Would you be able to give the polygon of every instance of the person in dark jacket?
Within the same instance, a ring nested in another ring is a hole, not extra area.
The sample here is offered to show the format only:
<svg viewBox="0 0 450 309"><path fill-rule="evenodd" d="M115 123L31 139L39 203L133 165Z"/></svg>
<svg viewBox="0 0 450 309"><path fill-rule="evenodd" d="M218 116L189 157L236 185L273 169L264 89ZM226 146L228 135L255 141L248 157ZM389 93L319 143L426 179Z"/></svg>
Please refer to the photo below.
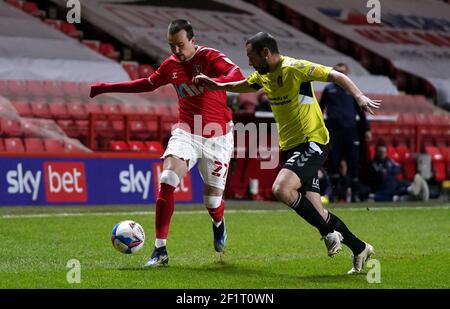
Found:
<svg viewBox="0 0 450 309"><path fill-rule="evenodd" d="M370 142L371 138L370 128L364 112L359 109L355 98L337 84L333 83L326 86L323 91L320 102L321 109L326 111L327 118L325 123L330 133L331 142L330 161L330 173L333 181L337 181L339 177L339 166L341 161L346 161L348 165L348 173L352 183L351 187L352 191L352 201L359 201L359 174L360 148L362 142ZM339 63L333 69L347 75L349 70L347 65L343 63ZM365 141L360 140L361 135L365 135Z"/></svg>
<svg viewBox="0 0 450 309"><path fill-rule="evenodd" d="M384 144L379 144L376 148L376 152L375 157L371 164L370 173L371 177L371 186L375 201L391 201L414 200L420 200L425 201L429 199L429 189L425 180L418 174L416 174L412 183L405 181L399 181L396 176L402 171L398 163L388 158L387 151L387 146Z"/></svg>

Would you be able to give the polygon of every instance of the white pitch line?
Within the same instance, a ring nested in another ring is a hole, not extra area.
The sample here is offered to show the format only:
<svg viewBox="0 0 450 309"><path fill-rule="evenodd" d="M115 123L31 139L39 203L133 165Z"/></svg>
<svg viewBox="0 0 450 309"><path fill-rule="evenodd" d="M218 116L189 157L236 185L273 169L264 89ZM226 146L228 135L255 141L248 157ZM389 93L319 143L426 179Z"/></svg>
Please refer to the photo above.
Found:
<svg viewBox="0 0 450 309"><path fill-rule="evenodd" d="M28 218L41 218L64 217L74 217L97 216L113 216L118 215L122 216L129 215L154 215L155 211L132 211L128 212L105 212L67 213L40 214L31 214L9 215L1 215L0 219L5 219ZM256 212L262 213L267 212L273 212L275 211L280 212L280 211L284 212L288 210L236 210L232 209L225 212L228 213L233 213ZM205 210L192 210L190 211L178 211L175 215L184 214L184 215L191 214L201 214L208 212Z"/></svg>
<svg viewBox="0 0 450 309"><path fill-rule="evenodd" d="M7 215L1 215L0 219L8 219L31 218L46 218L69 217L103 216L123 216L146 215L154 215L154 211L132 211L128 212L103 212L69 213L60 213L38 214L29 214ZM438 205L436 206L417 206L381 207L368 207L370 211L383 211L406 210L422 210L445 209L450 209L450 205ZM244 210L231 209L224 212L227 213L257 213L280 212L286 212L290 209L284 209ZM176 212L176 215L201 214L206 213L206 210L195 210L185 211L181 210ZM332 210L357 211L368 211L367 207L353 208L347 208L339 207Z"/></svg>

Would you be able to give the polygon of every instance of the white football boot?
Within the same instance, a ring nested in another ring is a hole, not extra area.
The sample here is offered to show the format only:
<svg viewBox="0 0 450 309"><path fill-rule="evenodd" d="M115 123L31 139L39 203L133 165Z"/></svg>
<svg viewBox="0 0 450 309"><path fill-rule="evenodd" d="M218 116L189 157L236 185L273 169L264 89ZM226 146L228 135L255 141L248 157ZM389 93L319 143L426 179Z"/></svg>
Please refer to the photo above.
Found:
<svg viewBox="0 0 450 309"><path fill-rule="evenodd" d="M370 244L366 243L365 248L361 253L356 256L352 256L352 261L353 267L346 273L349 274L357 274L362 272L364 268L365 264L368 260L375 252L374 253L374 248Z"/></svg>
<svg viewBox="0 0 450 309"><path fill-rule="evenodd" d="M324 236L320 239L323 239L327 248L327 252L329 257L332 257L342 250L341 242L343 239L343 237L340 232L336 231L335 231Z"/></svg>

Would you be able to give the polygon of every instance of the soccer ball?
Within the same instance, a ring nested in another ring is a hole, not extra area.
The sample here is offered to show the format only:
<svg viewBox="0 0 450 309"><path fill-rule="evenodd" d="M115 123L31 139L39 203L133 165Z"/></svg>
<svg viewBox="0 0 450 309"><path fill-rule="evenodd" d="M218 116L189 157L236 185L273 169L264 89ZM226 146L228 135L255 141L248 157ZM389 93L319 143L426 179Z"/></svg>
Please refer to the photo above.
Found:
<svg viewBox="0 0 450 309"><path fill-rule="evenodd" d="M139 223L129 220L125 220L127 221L122 221L115 225L112 231L112 237L111 237L114 248L120 252L128 254L135 253L139 251L143 247L145 239L145 233L142 227Z"/></svg>

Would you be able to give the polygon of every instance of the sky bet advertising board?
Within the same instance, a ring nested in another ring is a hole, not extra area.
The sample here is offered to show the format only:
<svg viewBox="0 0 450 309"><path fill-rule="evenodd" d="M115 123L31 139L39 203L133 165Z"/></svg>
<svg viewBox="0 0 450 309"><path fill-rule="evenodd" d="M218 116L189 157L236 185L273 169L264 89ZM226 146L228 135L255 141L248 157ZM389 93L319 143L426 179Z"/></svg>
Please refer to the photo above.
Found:
<svg viewBox="0 0 450 309"><path fill-rule="evenodd" d="M36 205L81 204L100 205L123 204L146 204L155 203L159 184L159 178L162 171L162 163L160 159L82 158L24 158L0 157L0 205ZM196 167L181 182L175 193L176 202L195 203L201 203L203 183Z"/></svg>

